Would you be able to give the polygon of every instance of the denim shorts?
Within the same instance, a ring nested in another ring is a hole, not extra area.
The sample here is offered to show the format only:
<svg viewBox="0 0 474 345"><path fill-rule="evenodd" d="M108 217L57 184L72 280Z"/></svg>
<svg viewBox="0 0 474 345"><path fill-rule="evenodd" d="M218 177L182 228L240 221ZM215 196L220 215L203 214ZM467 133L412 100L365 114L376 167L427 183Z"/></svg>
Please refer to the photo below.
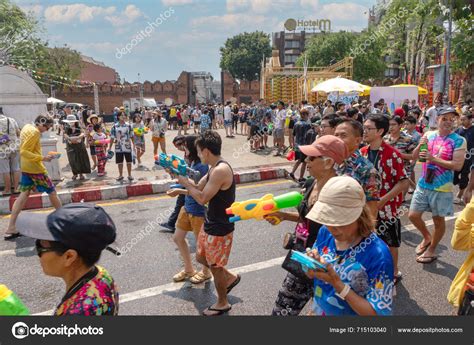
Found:
<svg viewBox="0 0 474 345"><path fill-rule="evenodd" d="M232 125L232 120L224 120L224 126L227 127L231 127Z"/></svg>
<svg viewBox="0 0 474 345"><path fill-rule="evenodd" d="M451 216L454 214L453 201L453 196L452 192L440 192L421 188L417 186L412 199L410 207L410 211L424 212L426 211L431 212L433 216L437 216L442 217Z"/></svg>

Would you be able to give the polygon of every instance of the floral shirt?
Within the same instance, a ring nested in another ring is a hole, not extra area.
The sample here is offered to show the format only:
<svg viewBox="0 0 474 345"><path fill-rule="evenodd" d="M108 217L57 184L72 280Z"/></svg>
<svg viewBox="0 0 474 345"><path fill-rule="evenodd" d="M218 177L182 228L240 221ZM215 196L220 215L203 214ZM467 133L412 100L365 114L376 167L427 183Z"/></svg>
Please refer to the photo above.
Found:
<svg viewBox="0 0 474 345"><path fill-rule="evenodd" d="M366 158L362 156L360 150L357 150L337 168L337 175L341 176L344 175L349 176L358 181L363 188L366 196L366 201L377 201L380 199L381 181L380 175L371 162Z"/></svg>
<svg viewBox="0 0 474 345"><path fill-rule="evenodd" d="M368 301L378 315L392 315L393 290L393 260L387 246L374 232L357 246L347 250L341 251L337 250L334 238L325 225L319 229L318 237L312 249L317 249L326 262L332 262L334 269L344 283L350 286L351 290ZM348 303L337 296L334 288L330 284L314 278L314 302L313 306L315 314L323 316L330 315L357 315Z"/></svg>
<svg viewBox="0 0 474 345"><path fill-rule="evenodd" d="M54 316L75 315L91 316L110 315L118 315L119 297L117 288L111 275L102 267L96 266L91 279L69 292L68 292L54 312Z"/></svg>
<svg viewBox="0 0 474 345"><path fill-rule="evenodd" d="M397 140L393 140L389 135L385 135L384 139L388 144L396 149L401 153L406 154L411 154L418 144L411 136L403 132L400 132L400 136ZM412 165L410 160L404 160L405 169L409 175L411 174L413 165Z"/></svg>
<svg viewBox="0 0 474 345"><path fill-rule="evenodd" d="M404 163L398 151L383 141L373 160L369 159L370 145L366 146L361 149L361 154L365 157L374 162L375 167L381 175L382 186L380 190L380 197L385 196L400 181L408 178L406 171L404 167ZM379 211L379 218L386 220L392 217L398 217L398 209L401 205L403 200L402 192L394 198L386 203L383 209Z"/></svg>

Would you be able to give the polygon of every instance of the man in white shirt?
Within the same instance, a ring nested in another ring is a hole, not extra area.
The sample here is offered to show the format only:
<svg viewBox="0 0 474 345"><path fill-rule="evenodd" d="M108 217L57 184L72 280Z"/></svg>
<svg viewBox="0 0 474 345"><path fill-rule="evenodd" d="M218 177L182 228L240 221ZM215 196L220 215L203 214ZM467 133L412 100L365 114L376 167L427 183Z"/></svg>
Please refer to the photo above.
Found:
<svg viewBox="0 0 474 345"><path fill-rule="evenodd" d="M226 133L226 137L231 138L235 137L234 136L233 134L232 123L232 115L231 102L227 100L226 105L224 108L224 125Z"/></svg>
<svg viewBox="0 0 474 345"><path fill-rule="evenodd" d="M434 101L434 105L428 109L426 113L426 117L428 117L429 123L429 129L432 130L437 130L437 120L438 112L437 107L438 109L441 105L441 103L438 99Z"/></svg>

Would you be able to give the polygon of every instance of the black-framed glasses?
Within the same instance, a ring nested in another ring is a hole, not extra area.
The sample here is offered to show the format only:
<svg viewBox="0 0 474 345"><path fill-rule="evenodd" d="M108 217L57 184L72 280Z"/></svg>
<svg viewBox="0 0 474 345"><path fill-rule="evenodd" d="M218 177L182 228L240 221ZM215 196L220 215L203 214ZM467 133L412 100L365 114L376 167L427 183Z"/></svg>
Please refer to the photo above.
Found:
<svg viewBox="0 0 474 345"><path fill-rule="evenodd" d="M51 243L51 247L45 247L41 245L41 240L37 239L35 243L37 254L40 258L41 257L43 253L51 252L55 252L63 254L67 249L68 248L66 248L60 244L53 242L49 242Z"/></svg>
<svg viewBox="0 0 474 345"><path fill-rule="evenodd" d="M364 132L368 132L372 130L377 130L377 128L373 128L365 127L363 129Z"/></svg>

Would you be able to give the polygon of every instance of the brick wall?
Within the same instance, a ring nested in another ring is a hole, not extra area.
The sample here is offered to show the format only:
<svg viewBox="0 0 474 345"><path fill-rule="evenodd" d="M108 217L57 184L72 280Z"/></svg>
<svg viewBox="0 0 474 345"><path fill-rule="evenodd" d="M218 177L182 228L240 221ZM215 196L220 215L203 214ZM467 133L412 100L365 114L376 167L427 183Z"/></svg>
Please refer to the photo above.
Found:
<svg viewBox="0 0 474 345"><path fill-rule="evenodd" d="M156 81L152 83L146 80L143 84L144 94L144 98L153 98L158 102L163 102L167 98L173 99L176 104L187 104L190 84L190 75L186 72L182 72L177 81L173 82L169 81L164 82ZM99 85L99 102L100 112L105 111L106 114L111 114L114 107L122 105L124 100L132 98L139 98L139 85L132 85L126 82L122 88L118 87L114 87L109 83L103 83ZM66 87L60 92L56 92L56 97L67 102L73 102L86 104L93 107L94 101L93 86L84 88L74 88Z"/></svg>
<svg viewBox="0 0 474 345"><path fill-rule="evenodd" d="M81 71L80 80L92 81L98 83L114 83L116 80L116 74L115 70L109 67L99 65L90 63L82 60L82 67Z"/></svg>

